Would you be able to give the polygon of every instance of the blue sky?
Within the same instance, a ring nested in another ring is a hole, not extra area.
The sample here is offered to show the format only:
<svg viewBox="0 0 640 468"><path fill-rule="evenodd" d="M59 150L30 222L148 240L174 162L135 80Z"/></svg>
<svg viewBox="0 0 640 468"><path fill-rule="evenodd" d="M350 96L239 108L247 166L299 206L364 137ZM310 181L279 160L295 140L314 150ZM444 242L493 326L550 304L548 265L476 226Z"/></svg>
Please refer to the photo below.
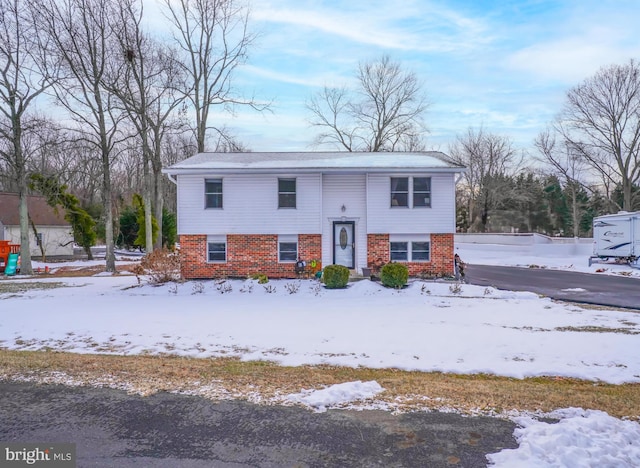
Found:
<svg viewBox="0 0 640 468"><path fill-rule="evenodd" d="M426 0L343 0L254 0L251 5L250 30L259 34L247 64L237 71L236 84L245 95L273 101L272 113L261 114L241 108L234 117L214 111L212 124L225 123L244 144L254 151L309 151L316 131L310 127L305 102L325 85L353 84L358 62L380 58L384 54L401 63L404 69L414 71L423 83L431 105L426 115L426 122L430 132L426 139L428 149L446 151L455 138L472 126L510 137L518 147L529 149L535 137L562 108L566 91L596 72L600 67L640 58L640 36L637 31L640 20L640 1L636 0L531 0L527 1L471 0L438 1Z"/></svg>

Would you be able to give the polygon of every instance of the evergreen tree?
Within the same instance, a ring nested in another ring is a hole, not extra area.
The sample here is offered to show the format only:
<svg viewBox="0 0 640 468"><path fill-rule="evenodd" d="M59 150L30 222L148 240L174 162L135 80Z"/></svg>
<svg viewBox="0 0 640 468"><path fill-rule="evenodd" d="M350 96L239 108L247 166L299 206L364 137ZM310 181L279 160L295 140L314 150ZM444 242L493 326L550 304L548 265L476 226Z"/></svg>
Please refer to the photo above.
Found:
<svg viewBox="0 0 640 468"><path fill-rule="evenodd" d="M89 260L93 259L90 247L95 245L96 238L95 221L88 212L81 207L78 198L74 195L67 192L67 185L61 184L54 176L45 176L41 174L32 174L30 178L30 188L39 192L45 196L48 204L56 209L60 205L65 211L64 217L71 225L75 242L84 249Z"/></svg>

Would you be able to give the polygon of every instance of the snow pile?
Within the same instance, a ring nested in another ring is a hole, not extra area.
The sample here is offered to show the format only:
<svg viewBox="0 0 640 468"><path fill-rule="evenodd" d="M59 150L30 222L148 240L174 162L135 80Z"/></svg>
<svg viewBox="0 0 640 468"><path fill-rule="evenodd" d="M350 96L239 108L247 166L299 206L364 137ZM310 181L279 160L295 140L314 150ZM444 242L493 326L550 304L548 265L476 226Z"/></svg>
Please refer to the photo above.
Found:
<svg viewBox="0 0 640 468"><path fill-rule="evenodd" d="M569 408L552 412L550 417L561 418L558 423L547 423L528 417L513 418L520 427L514 431L514 436L519 444L518 449L507 449L495 454L487 455L490 466L511 468L526 467L636 467L640 466L640 424L615 418L602 411Z"/></svg>
<svg viewBox="0 0 640 468"><path fill-rule="evenodd" d="M385 390L375 381L362 382L360 381L354 381L330 386L321 390L302 390L300 393L288 395L285 399L290 402L299 403L311 407L317 412L325 412L328 407L371 398Z"/></svg>

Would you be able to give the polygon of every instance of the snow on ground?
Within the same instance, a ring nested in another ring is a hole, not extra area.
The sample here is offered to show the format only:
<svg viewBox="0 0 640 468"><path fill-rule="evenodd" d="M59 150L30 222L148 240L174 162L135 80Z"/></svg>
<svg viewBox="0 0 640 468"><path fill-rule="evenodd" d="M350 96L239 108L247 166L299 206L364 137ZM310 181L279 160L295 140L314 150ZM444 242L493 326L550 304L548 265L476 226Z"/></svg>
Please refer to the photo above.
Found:
<svg viewBox="0 0 640 468"><path fill-rule="evenodd" d="M320 390L307 390L303 389L300 393L287 395L286 400L313 408L316 412L325 412L328 407L334 407L338 405L371 398L385 390L375 381L361 382L360 380L353 382L347 382L340 384L336 384Z"/></svg>
<svg viewBox="0 0 640 468"><path fill-rule="evenodd" d="M273 280L263 286L252 280L190 282L138 287L135 276L42 279L64 283L67 287L35 290L0 295L0 347L25 350L54 349L80 353L153 354L168 353L192 357L238 356L246 360L272 360L285 365L322 364L461 373L487 373L520 378L535 376L564 376L613 383L640 382L640 356L637 352L640 332L640 315L630 311L591 310L538 297L534 293L505 291L464 284L457 295L450 282L414 282L402 291L391 290L368 280L353 283L345 290L326 290L315 280Z"/></svg>
<svg viewBox="0 0 640 468"><path fill-rule="evenodd" d="M640 313L630 311L596 310L556 302L525 292L510 292L464 284L458 294L449 282L414 281L403 291L393 291L367 280L355 283L345 290L326 290L313 280L277 280L261 286L254 281L208 281L158 286L138 285L136 277L122 275L72 278L20 278L0 281L0 285L34 281L63 283L65 287L22 291L0 294L0 347L7 349L57 349L71 352L128 354L168 353L198 357L237 355L243 359L268 359L287 365L326 364L465 373L483 372L519 378L538 375L565 376L613 383L640 382L640 356L637 352L640 332ZM513 418L519 426L514 433L520 448L487 456L490 463L502 467L610 466L623 467L640 466L640 424L619 420L599 411L565 408L549 415L559 422L546 422L523 415ZM456 249L467 263L548 267L594 272L603 265L587 268L584 256L540 256L531 258L506 245L498 249L464 243ZM349 402L370 400L383 389L375 382L348 382L322 389L306 390L285 397L285 401L308 405L317 412L330 407L348 407ZM626 272L638 276L627 266L607 265L607 273Z"/></svg>
<svg viewBox="0 0 640 468"><path fill-rule="evenodd" d="M600 411L569 408L555 411L549 416L561 419L556 423L547 423L526 416L514 418L519 427L513 433L520 446L516 449L506 449L498 453L487 456L491 466L510 468L550 467L640 467L640 425L631 421L623 421L612 417Z"/></svg>
<svg viewBox="0 0 640 468"><path fill-rule="evenodd" d="M640 278L640 268L634 268L624 263L619 264L612 261L597 263L589 266L588 261L590 253L589 245L578 245L574 246L570 244L560 245L517 245L470 243L457 243L455 250L465 262L470 264L512 266L529 268L534 267L556 269L587 273L620 275Z"/></svg>

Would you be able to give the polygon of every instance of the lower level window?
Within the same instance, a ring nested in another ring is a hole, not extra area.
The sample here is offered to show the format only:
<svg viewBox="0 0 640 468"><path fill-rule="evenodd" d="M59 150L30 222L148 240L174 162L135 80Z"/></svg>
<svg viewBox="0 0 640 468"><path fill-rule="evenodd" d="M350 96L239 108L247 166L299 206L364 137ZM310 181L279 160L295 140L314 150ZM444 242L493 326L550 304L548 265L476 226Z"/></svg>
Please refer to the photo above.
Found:
<svg viewBox="0 0 640 468"><path fill-rule="evenodd" d="M411 255L412 261L430 261L430 242L412 242Z"/></svg>
<svg viewBox="0 0 640 468"><path fill-rule="evenodd" d="M408 242L390 242L390 257L391 261L408 261Z"/></svg>
<svg viewBox="0 0 640 468"><path fill-rule="evenodd" d="M279 262L293 262L297 261L298 256L297 249L297 242L279 242Z"/></svg>
<svg viewBox="0 0 640 468"><path fill-rule="evenodd" d="M430 241L414 241L410 240L404 241L390 241L390 260L400 262L426 262L430 261Z"/></svg>
<svg viewBox="0 0 640 468"><path fill-rule="evenodd" d="M208 242L208 262L226 262L226 244L223 242Z"/></svg>

